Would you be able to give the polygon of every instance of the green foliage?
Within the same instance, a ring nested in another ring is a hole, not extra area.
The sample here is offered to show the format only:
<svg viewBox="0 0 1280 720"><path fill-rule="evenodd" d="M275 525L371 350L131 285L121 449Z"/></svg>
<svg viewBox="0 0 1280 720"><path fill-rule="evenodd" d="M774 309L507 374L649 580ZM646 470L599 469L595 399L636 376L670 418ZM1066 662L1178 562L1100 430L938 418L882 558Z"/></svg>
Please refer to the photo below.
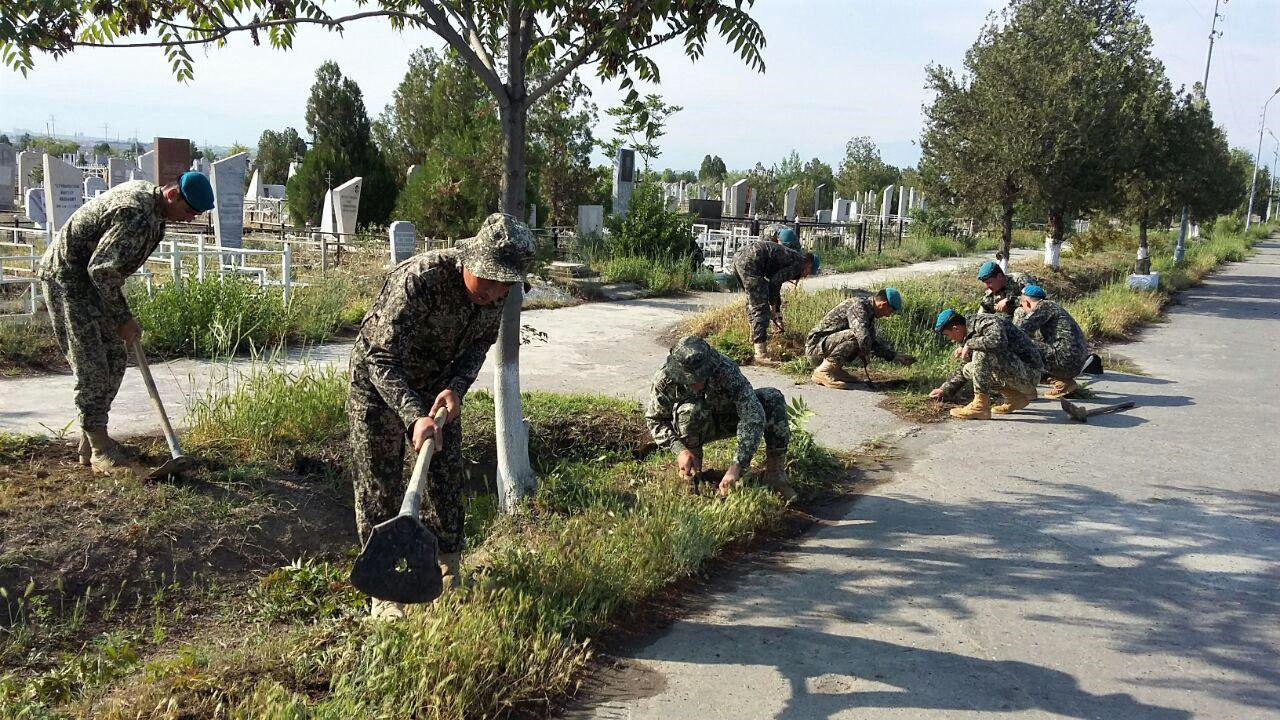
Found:
<svg viewBox="0 0 1280 720"><path fill-rule="evenodd" d="M739 365L747 365L753 357L753 350L749 334L736 327L728 328L710 335L707 339L711 346Z"/></svg>
<svg viewBox="0 0 1280 720"><path fill-rule="evenodd" d="M727 170L724 160L718 156L705 155L700 165L697 178L700 182L709 183L717 183L722 182L727 172Z"/></svg>
<svg viewBox="0 0 1280 720"><path fill-rule="evenodd" d="M695 246L694 238L688 217L677 212L667 210L665 196L657 185L650 183L637 185L630 200L626 217L611 215L605 220L610 233L607 239L607 247L614 256L638 256L662 260L676 261L690 256Z"/></svg>
<svg viewBox="0 0 1280 720"><path fill-rule="evenodd" d="M254 161L261 180L264 184L286 184L288 180L288 172L290 163L303 158L306 154L307 146L293 127L288 127L281 131L265 129L260 136Z"/></svg>
<svg viewBox="0 0 1280 720"><path fill-rule="evenodd" d="M840 164L836 178L836 190L842 197L853 197L870 189L880 193L888 184L897 184L901 179L901 171L897 168L887 164L882 160L877 146L869 136L854 137L846 143L846 155Z"/></svg>
<svg viewBox="0 0 1280 720"><path fill-rule="evenodd" d="M26 322L0 322L0 377L18 374L24 370L54 366L62 356L62 352L48 322L37 320Z"/></svg>
<svg viewBox="0 0 1280 720"><path fill-rule="evenodd" d="M251 606L255 608L258 619L267 622L293 622L312 623L324 620L355 617L365 611L368 601L366 596L348 583L349 567L315 559L307 558L296 560L285 566L276 569L261 579L248 593Z"/></svg>
<svg viewBox="0 0 1280 720"><path fill-rule="evenodd" d="M621 147L629 147L642 158L644 171L649 171L650 162L662 154L657 141L666 134L665 126L668 118L684 109L680 106L665 104L659 94L648 94L638 103L625 103L608 109L606 113L615 120L614 131L615 137L600 144L607 157L613 158Z"/></svg>

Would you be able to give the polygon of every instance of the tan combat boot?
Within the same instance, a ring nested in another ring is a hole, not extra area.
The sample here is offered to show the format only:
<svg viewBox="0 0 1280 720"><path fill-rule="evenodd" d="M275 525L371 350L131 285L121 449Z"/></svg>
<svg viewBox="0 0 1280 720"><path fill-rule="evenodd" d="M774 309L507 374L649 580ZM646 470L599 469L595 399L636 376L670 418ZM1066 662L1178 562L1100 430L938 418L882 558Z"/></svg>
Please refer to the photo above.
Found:
<svg viewBox="0 0 1280 720"><path fill-rule="evenodd" d="M1051 378L1050 389L1045 393L1045 397L1049 399L1059 399L1069 396L1077 390L1079 386L1073 378L1055 378Z"/></svg>
<svg viewBox="0 0 1280 720"><path fill-rule="evenodd" d="M991 416L990 396L986 393L979 392L975 394L974 398L968 405L958 408L954 408L950 410L950 415L955 418L962 419L972 419L989 420Z"/></svg>
<svg viewBox="0 0 1280 720"><path fill-rule="evenodd" d="M785 453L767 453L766 464L763 479L767 487L780 495L785 502L790 503L795 501L798 496L794 488L790 485L786 465L786 458Z"/></svg>
<svg viewBox="0 0 1280 720"><path fill-rule="evenodd" d="M106 473L123 470L128 472L133 470L131 463L122 451L118 443L109 437L105 429L99 430L85 430L84 433L90 446L90 465L97 472Z"/></svg>
<svg viewBox="0 0 1280 720"><path fill-rule="evenodd" d="M1036 397L1034 389L1030 395L1019 389L1011 387L1003 387L1000 391L1006 401L991 408L991 411L997 414L1008 414L1027 407L1030 403Z"/></svg>
<svg viewBox="0 0 1280 720"><path fill-rule="evenodd" d="M811 375L811 381L818 385L831 388L845 390L850 389L857 380L838 364L829 359L824 359Z"/></svg>
<svg viewBox="0 0 1280 720"><path fill-rule="evenodd" d="M452 553L442 553L438 555L438 560L442 576L443 586L445 592L457 588L461 586L461 577L460 573L461 559L461 552L454 552Z"/></svg>
<svg viewBox="0 0 1280 720"><path fill-rule="evenodd" d="M92 449L87 435L82 432L78 447L78 461L80 465L87 467L91 467Z"/></svg>
<svg viewBox="0 0 1280 720"><path fill-rule="evenodd" d="M778 361L769 356L767 348L767 343L761 342L753 344L753 364L761 366L773 367L778 365Z"/></svg>
<svg viewBox="0 0 1280 720"><path fill-rule="evenodd" d="M393 621L402 619L406 617L409 605L374 598L372 601L370 613L370 618L382 621Z"/></svg>

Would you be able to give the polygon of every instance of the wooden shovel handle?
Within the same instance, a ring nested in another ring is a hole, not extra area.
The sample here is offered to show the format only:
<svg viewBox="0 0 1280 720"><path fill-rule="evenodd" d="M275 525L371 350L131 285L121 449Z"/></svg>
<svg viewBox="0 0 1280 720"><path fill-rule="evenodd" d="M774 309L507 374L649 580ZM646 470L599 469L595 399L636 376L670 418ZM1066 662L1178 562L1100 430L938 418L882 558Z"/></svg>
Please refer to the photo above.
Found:
<svg viewBox="0 0 1280 720"><path fill-rule="evenodd" d="M431 460L437 448L434 435L426 439L418 453L411 478L402 503L400 514L418 517L420 510L422 496L424 492ZM437 426L443 428L446 423L447 409L441 406L433 418Z"/></svg>

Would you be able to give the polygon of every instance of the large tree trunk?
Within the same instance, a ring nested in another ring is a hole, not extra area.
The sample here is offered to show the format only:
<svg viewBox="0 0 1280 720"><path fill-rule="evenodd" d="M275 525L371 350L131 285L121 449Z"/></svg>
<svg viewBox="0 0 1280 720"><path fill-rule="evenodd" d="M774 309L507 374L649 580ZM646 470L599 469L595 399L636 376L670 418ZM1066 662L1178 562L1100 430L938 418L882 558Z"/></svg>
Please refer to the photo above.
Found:
<svg viewBox="0 0 1280 720"><path fill-rule="evenodd" d="M1064 237L1064 211L1060 208L1051 208L1047 216L1047 220L1044 264L1056 271L1059 267L1061 245Z"/></svg>
<svg viewBox="0 0 1280 720"><path fill-rule="evenodd" d="M1135 274L1142 275L1146 275L1150 274L1151 261L1149 256L1148 237L1148 213L1144 212L1140 216L1138 225L1139 233L1139 244L1135 268Z"/></svg>

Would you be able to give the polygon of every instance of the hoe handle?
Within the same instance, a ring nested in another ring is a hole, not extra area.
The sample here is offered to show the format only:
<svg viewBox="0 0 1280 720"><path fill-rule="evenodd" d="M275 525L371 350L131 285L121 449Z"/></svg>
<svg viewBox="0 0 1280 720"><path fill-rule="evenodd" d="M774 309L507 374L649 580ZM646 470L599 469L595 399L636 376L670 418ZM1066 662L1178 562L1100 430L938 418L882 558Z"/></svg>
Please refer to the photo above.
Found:
<svg viewBox="0 0 1280 720"><path fill-rule="evenodd" d="M1086 412L1086 417L1091 417L1099 415L1123 411L1134 407L1135 403L1131 401L1100 408L1092 409Z"/></svg>
<svg viewBox="0 0 1280 720"><path fill-rule="evenodd" d="M160 417L166 440L173 458L177 458L182 455L181 450L150 371L148 363L140 340L135 340L132 344L132 348L136 361L153 404L157 410Z"/></svg>
<svg viewBox="0 0 1280 720"><path fill-rule="evenodd" d="M427 482L428 472L431 460L436 450L435 438L431 436L426 439L418 453L410 481L400 509L400 514L418 518L422 498ZM447 415L447 409L442 407L438 410L433 419L437 426L443 428Z"/></svg>

